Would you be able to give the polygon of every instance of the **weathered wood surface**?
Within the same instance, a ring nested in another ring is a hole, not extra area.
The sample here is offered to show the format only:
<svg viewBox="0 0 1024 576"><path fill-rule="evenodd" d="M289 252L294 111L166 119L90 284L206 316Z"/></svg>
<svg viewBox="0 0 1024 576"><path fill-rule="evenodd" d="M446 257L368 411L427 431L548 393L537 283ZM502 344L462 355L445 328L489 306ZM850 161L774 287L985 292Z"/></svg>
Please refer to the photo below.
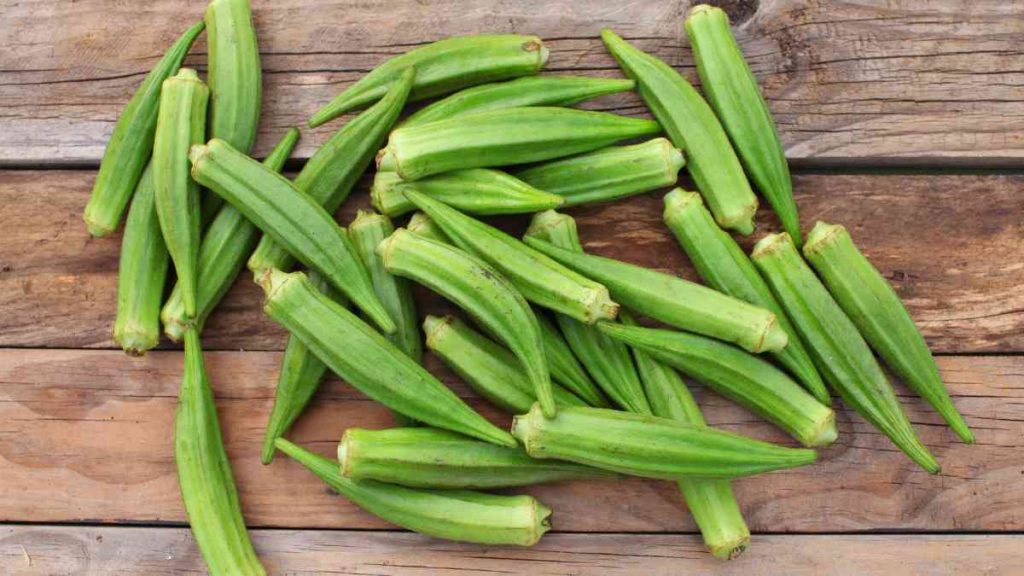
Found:
<svg viewBox="0 0 1024 576"><path fill-rule="evenodd" d="M508 574L603 576L661 576L711 573L732 576L783 574L795 576L860 576L888 571L919 576L1008 575L1019 569L1024 535L934 535L758 536L747 554L727 564L714 560L705 552L696 536L662 535L549 535L531 549L489 547L443 542L413 534L302 530L253 530L254 544L270 574L393 575L428 575L446 571L472 576ZM22 576L64 574L108 576L144 573L151 576L206 573L189 531L177 528L0 526L0 572Z"/></svg>
<svg viewBox="0 0 1024 576"><path fill-rule="evenodd" d="M1024 80L1019 39L1024 30L1020 2L939 0L928 2L848 2L765 0L758 2L725 2L733 14L740 43L763 85L792 159L802 165L902 165L1021 166L1024 155L1024 103L1019 96ZM265 74L263 119L257 153L264 153L287 127L303 125L315 110L373 66L409 48L450 35L489 32L537 33L546 39L552 50L549 71L611 75L620 73L597 39L600 28L611 27L696 78L679 26L691 2L676 0L620 0L423 2L419 0L333 2L326 0L255 0L254 5ZM148 70L180 31L201 16L205 1L157 0L143 3L82 0L76 2L3 0L0 4L4 25L0 27L0 117L0 165L96 164L119 112ZM644 113L635 95L603 99L597 107L629 114ZM306 158L337 124L308 133L296 154ZM204 67L205 42L199 42L189 63Z"/></svg>

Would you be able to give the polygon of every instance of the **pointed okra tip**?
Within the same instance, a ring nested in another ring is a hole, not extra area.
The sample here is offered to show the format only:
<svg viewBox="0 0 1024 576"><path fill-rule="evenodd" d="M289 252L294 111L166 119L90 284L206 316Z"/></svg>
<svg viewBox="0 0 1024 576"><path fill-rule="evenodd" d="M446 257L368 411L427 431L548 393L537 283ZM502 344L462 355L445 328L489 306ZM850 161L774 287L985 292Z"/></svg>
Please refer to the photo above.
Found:
<svg viewBox="0 0 1024 576"><path fill-rule="evenodd" d="M805 255L817 252L839 239L848 233L842 225L830 224L818 220L808 235L805 243L803 247L803 251Z"/></svg>

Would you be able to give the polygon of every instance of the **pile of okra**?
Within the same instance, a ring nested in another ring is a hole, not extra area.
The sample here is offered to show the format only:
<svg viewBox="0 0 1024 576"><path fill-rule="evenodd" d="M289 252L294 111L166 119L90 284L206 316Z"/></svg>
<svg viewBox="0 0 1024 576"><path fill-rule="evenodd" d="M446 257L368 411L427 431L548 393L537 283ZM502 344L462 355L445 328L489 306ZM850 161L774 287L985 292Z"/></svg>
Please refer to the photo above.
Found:
<svg viewBox="0 0 1024 576"><path fill-rule="evenodd" d="M244 266L265 292L264 313L289 331L261 458L268 465L279 449L359 506L396 525L436 537L495 545L534 545L550 527L551 510L533 497L485 491L576 478L648 477L676 482L713 556L732 559L748 546L750 535L730 485L732 478L808 464L837 437L833 392L929 473L940 466L910 426L881 363L928 401L965 443L973 435L951 402L927 345L894 291L840 225L818 222L803 237L787 162L769 109L721 10L704 5L691 9L683 25L703 88L703 95L673 68L606 29L600 36L626 78L539 75L549 56L541 38L521 35L474 35L442 39L388 60L345 89L308 120L311 128L357 112L318 149L291 181L280 174L300 133L289 129L262 163L250 157L261 112L261 66L249 0L211 0L202 20L185 31L148 75L121 114L104 155L84 218L95 237L116 231L125 213L114 338L130 355L143 355L165 336L184 343L184 371L174 429L175 457L183 501L197 543L211 574L264 574L248 537L203 362L202 327ZM664 220L704 283L585 252L573 217L561 210L673 188L684 166L697 191L674 188L664 196ZM392 411L399 428L345 431L334 460L310 452L284 439L328 370ZM803 448L776 445L708 427L683 379L684 375L743 406L789 433ZM510 432L494 426L421 366L425 346L483 398L514 416ZM649 108L653 121L581 109L577 102L634 90ZM375 165L369 210L342 228L333 216L371 165ZM763 236L748 255L732 236L755 233L756 191L767 201L785 232ZM462 309L466 318L418 316L409 289L416 282ZM181 62L204 29L209 44L207 81ZM487 224L484 216L533 214L522 239Z"/></svg>

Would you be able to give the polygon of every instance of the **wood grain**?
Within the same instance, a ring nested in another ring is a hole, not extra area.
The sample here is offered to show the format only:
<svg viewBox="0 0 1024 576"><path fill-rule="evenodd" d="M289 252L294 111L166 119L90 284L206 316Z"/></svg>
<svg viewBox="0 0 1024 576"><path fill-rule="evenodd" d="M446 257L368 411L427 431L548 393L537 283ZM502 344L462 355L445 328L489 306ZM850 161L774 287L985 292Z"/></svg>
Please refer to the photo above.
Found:
<svg viewBox="0 0 1024 576"><path fill-rule="evenodd" d="M1024 103L1019 96L1024 79L1019 38L1024 29L1016 2L862 2L767 0L756 2L725 2L733 13L738 38L767 95L792 160L802 165L1020 166L1024 150ZM620 73L598 40L599 29L610 26L696 79L680 27L690 2L679 0L617 0L424 2L420 0L334 2L327 0L258 0L253 2L265 75L263 118L256 154L264 154L287 127L303 125L314 111L375 65L410 48L450 35L511 32L540 34L552 48L549 71L616 75ZM144 4L99 0L19 2L0 1L5 24L0 29L0 107L5 128L0 133L0 165L96 165L118 114L144 75L181 30L201 17L204 1L155 0ZM644 114L644 107L634 95L604 98L596 107L628 114ZM296 154L305 158L337 127L336 123L307 133ZM205 68L205 42L195 46L189 65Z"/></svg>

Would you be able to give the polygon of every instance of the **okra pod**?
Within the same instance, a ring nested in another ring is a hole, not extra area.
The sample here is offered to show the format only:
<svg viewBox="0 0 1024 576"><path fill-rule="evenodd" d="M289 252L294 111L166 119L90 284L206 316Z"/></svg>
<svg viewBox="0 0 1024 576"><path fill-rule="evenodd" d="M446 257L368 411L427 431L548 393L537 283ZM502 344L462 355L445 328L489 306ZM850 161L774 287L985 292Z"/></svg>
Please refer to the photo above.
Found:
<svg viewBox="0 0 1024 576"><path fill-rule="evenodd" d="M419 71L409 101L417 101L453 92L469 86L523 76L536 75L547 62L548 50L537 36L509 35L469 35L444 39L415 49L387 61L349 87L317 112L309 121L310 127L316 127L350 110L377 101L407 68L415 68Z"/></svg>
<svg viewBox="0 0 1024 576"><path fill-rule="evenodd" d="M384 405L417 421L502 445L514 446L515 440L478 414L416 362L353 314L316 289L302 273L286 273L273 269L267 272L262 285L267 295L263 309L269 316L296 336L335 373L368 396ZM344 349L339 349L338 342L346 343Z"/></svg>
<svg viewBox="0 0 1024 576"><path fill-rule="evenodd" d="M337 462L309 452L282 438L276 441L277 448L307 468L332 488L360 507L377 516L400 527L431 536L451 540L496 545L533 546L550 528L551 510L532 497L523 495L514 496L496 495L464 490L433 490L415 489L369 480L353 480L342 476Z"/></svg>
<svg viewBox="0 0 1024 576"><path fill-rule="evenodd" d="M609 201L640 194L655 189L675 185L678 179L678 173L685 163L682 152L665 138L656 138L639 144L610 147L574 157L556 160L517 172L515 176L527 183L544 191L564 197L566 206Z"/></svg>
<svg viewBox="0 0 1024 576"><path fill-rule="evenodd" d="M240 151L248 153L256 138L260 115L262 87L262 72L257 39L249 0L211 0L206 9L204 19L207 27L208 49L208 82L210 90L210 137L224 140Z"/></svg>
<svg viewBox="0 0 1024 576"><path fill-rule="evenodd" d="M405 180L417 180L424 177L453 170L521 164L552 159L602 148L621 140L658 134L662 131L657 122L600 112L554 107L521 107L472 113L409 127L399 127L391 133L384 154L385 162L393 162L395 171Z"/></svg>
<svg viewBox="0 0 1024 576"><path fill-rule="evenodd" d="M506 278L483 261L453 246L433 241L400 229L379 245L377 250L387 271L396 275L414 280L452 301L503 342L516 356L533 386L537 398L545 408L546 413L553 415L555 411L554 399L539 327L534 314L525 300Z"/></svg>
<svg viewBox="0 0 1024 576"><path fill-rule="evenodd" d="M802 244L798 211L794 198L789 170L783 147L774 121L756 80L730 30L728 15L719 8L706 5L698 5L691 9L685 23L685 30L690 42L703 89L727 133L745 169L763 196L767 199L787 231L797 244Z"/></svg>
<svg viewBox="0 0 1024 576"><path fill-rule="evenodd" d="M812 230L803 249L804 255L823 281L828 290L870 345L907 384L930 403L965 443L975 443L973 434L952 402L927 344L894 290L878 271L854 244L845 227L818 222Z"/></svg>
<svg viewBox="0 0 1024 576"><path fill-rule="evenodd" d="M552 378L592 407L608 408L612 406L581 365L557 327L540 312L534 311L540 327L546 356Z"/></svg>
<svg viewBox="0 0 1024 576"><path fill-rule="evenodd" d="M843 400L888 437L915 462L930 473L938 473L941 467L916 435L889 382L862 336L801 256L787 233L768 235L755 245L752 259L765 278L808 347L820 373Z"/></svg>
<svg viewBox="0 0 1024 576"><path fill-rule="evenodd" d="M754 218L758 203L725 131L709 105L700 95L679 73L662 61L636 48L606 28L601 34L604 43L628 76L636 80L638 92L674 144L687 155L687 169L710 208L720 226L748 235L754 231Z"/></svg>
<svg viewBox="0 0 1024 576"><path fill-rule="evenodd" d="M145 78L119 116L104 153L88 204L85 209L83 217L90 234L97 237L104 236L116 230L152 154L163 82L176 74L185 56L196 38L205 28L204 22L197 22L191 26L179 37Z"/></svg>
<svg viewBox="0 0 1024 576"><path fill-rule="evenodd" d="M185 322L190 325L195 319L197 314L198 264L200 237L200 211L198 186L190 175L189 152L191 146L203 143L206 126L206 112L210 92L194 70L185 67L175 76L164 81L161 97L152 160L156 209L167 250L173 263L181 289Z"/></svg>
<svg viewBox="0 0 1024 576"><path fill-rule="evenodd" d="M630 308L649 317L683 329L737 344L747 350L755 353L781 350L786 346L788 338L771 312L698 284L693 283L672 275L603 257L563 249L538 239L526 237L526 243L546 255L576 271L607 286L614 298Z"/></svg>
<svg viewBox="0 0 1024 576"><path fill-rule="evenodd" d="M451 244L451 242L440 228L434 223L432 219L423 212L417 211L412 216L407 224L406 229L415 234L441 243Z"/></svg>
<svg viewBox="0 0 1024 576"><path fill-rule="evenodd" d="M356 254L346 230L339 227L328 213L308 195L295 188L287 179L236 150L224 141L214 139L204 146L194 146L190 155L195 179L226 199L248 219L306 265L319 271L382 329L389 333L397 328L374 291L369 275Z"/></svg>
<svg viewBox="0 0 1024 576"><path fill-rule="evenodd" d="M562 407L555 418L545 418L536 404L529 413L514 416L512 432L521 442L530 456L542 459L562 459L629 475L672 480L689 476L723 478L738 477L809 464L816 460L815 450L782 447L726 432L653 416L587 407Z"/></svg>
<svg viewBox="0 0 1024 576"><path fill-rule="evenodd" d="M615 319L619 305L611 300L606 287L569 269L507 234L429 197L410 190L406 196L431 218L457 246L484 260L508 278L526 299L540 306L551 309L589 324L601 319Z"/></svg>
<svg viewBox="0 0 1024 576"><path fill-rule="evenodd" d="M772 353L773 357L789 371L817 399L825 405L830 405L831 397L806 348L788 317L747 255L731 236L719 227L704 206L699 194L677 188L664 197L664 220L705 282L714 289L770 311L775 314L780 327L787 333L788 343L781 351Z"/></svg>
<svg viewBox="0 0 1024 576"><path fill-rule="evenodd" d="M464 212L479 215L513 214L528 213L560 206L566 201L560 196L544 192L504 172L492 169L478 168L452 171L411 182L404 181L395 172L377 171L371 190L371 202L376 209L388 216L397 216L416 209L415 205L404 195L406 190L414 190L431 197Z"/></svg>

